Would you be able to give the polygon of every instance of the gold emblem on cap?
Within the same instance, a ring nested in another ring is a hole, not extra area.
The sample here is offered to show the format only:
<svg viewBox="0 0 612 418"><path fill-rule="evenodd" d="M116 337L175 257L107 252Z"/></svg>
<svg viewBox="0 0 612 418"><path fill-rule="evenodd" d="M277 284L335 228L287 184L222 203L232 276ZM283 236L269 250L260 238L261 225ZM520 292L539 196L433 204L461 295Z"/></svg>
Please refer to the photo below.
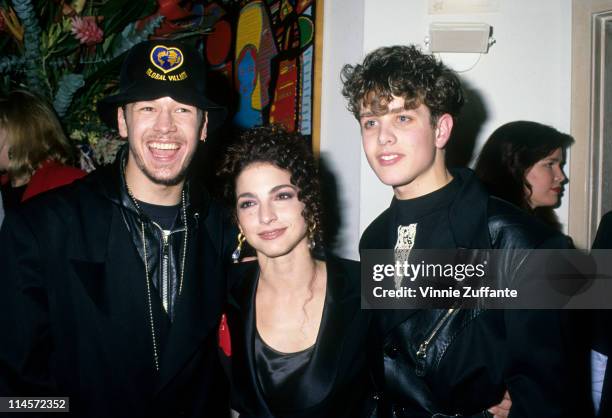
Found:
<svg viewBox="0 0 612 418"><path fill-rule="evenodd" d="M181 67L184 61L184 56L181 50L175 47L168 47L164 45L156 45L151 49L150 60L153 65L164 73L167 73L175 70ZM165 63L169 64L169 68L164 68L163 65Z"/></svg>

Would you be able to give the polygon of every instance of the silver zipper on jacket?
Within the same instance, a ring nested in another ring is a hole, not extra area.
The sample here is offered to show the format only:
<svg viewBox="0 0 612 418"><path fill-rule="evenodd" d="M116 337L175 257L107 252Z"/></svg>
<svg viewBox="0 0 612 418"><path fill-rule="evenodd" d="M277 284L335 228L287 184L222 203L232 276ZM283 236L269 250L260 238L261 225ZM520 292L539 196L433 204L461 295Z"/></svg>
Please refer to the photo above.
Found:
<svg viewBox="0 0 612 418"><path fill-rule="evenodd" d="M155 222L151 223L158 228L161 234L163 243L162 254L161 277L160 290L163 308L166 313L168 312L169 304L169 300L168 296L169 292L169 238L172 234L185 231L183 228L172 231L164 230L160 225Z"/></svg>
<svg viewBox="0 0 612 418"><path fill-rule="evenodd" d="M168 288L168 258L169 260L168 247L169 247L168 242L170 231L162 230L163 247L162 254L162 279L161 283L162 291L162 303L165 311L168 312L168 304L169 306L168 293L169 289Z"/></svg>
<svg viewBox="0 0 612 418"><path fill-rule="evenodd" d="M456 309L457 308L450 308L436 325L432 331L426 339L420 344L419 348L416 353L417 359L421 361L417 365L417 375L423 375L424 369L424 361L427 356L427 350L429 345L435 336L436 336L443 325Z"/></svg>

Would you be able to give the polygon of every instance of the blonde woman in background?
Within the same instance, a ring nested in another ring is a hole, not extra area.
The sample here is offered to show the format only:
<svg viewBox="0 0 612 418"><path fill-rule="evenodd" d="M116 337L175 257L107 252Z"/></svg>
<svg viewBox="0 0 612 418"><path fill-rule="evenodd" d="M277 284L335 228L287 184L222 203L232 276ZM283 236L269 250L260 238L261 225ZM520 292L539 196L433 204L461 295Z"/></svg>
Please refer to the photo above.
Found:
<svg viewBox="0 0 612 418"><path fill-rule="evenodd" d="M71 166L74 162L74 149L64 133L57 117L51 105L36 95L24 90L14 90L0 100L0 173L5 173L0 179L4 207L8 209L18 206L22 202L39 193L70 183L86 174L83 170Z"/></svg>

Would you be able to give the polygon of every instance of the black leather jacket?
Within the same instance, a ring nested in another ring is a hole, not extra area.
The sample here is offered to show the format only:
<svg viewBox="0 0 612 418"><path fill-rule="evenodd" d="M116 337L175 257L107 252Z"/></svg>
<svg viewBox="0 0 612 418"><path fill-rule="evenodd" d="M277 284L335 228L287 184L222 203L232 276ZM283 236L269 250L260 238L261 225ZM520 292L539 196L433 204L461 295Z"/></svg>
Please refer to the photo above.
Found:
<svg viewBox="0 0 612 418"><path fill-rule="evenodd" d="M379 417L406 417L487 416L486 409L500 402L506 389L512 396L512 417L551 417L570 416L571 382L566 378L567 338L559 311L494 310L474 309L426 309L377 311L375 333L370 349L373 354L373 373L379 397ZM507 202L490 196L470 170L462 169L452 173L461 180L462 187L449 209L449 219L456 248L475 249L510 249L567 248L570 244L568 239ZM360 250L392 248L393 216L388 208L363 233ZM497 265L497 277L504 281L518 280L516 272L529 251L509 252Z"/></svg>
<svg viewBox="0 0 612 418"><path fill-rule="evenodd" d="M61 188L35 196L16 211L8 212L0 232L0 263L3 269L0 275L0 322L4 337L0 346L0 395L5 396L69 396L71 416L132 418L228 416L227 383L219 364L217 331L226 295L226 270L237 232L224 208L191 179L187 215L190 227L184 287L177 304L176 316L171 326L153 289L149 307L142 262L132 241L142 233L136 213L123 203L125 191L122 187L120 165L99 168L83 179ZM155 371L155 361L152 340L154 335L159 347L159 371ZM156 238L148 238L150 247L161 245Z"/></svg>
<svg viewBox="0 0 612 418"><path fill-rule="evenodd" d="M183 251L185 228L183 220L182 206L179 210L179 220L171 231L165 232L160 225L154 222L135 205L128 192L124 175L128 152L128 148L124 145L119 152L113 167L118 185L119 193L106 195L120 206L123 219L144 264L146 246L147 265L148 275L159 295L168 295L167 313L170 320L174 319L175 305L181 283ZM193 198L190 192L190 183L185 182L186 196L187 229L193 234L198 225L200 215L199 209L192 204ZM143 225L144 231L145 246L143 244Z"/></svg>

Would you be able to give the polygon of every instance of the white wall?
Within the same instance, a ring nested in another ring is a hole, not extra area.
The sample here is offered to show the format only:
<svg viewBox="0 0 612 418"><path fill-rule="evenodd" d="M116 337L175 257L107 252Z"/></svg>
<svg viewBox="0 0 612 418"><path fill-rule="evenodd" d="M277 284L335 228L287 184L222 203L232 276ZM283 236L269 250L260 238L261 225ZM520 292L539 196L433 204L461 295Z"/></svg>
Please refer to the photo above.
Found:
<svg viewBox="0 0 612 418"><path fill-rule="evenodd" d="M430 22L484 22L493 26L493 35L497 42L480 60L472 70L460 73L466 83L480 95L488 115L478 134L476 153L491 132L498 126L511 120L526 119L548 124L569 133L570 113L571 24L571 0L526 0L498 1L499 8L495 13L428 15L429 0L362 0L356 2L345 0L326 0L325 31L332 25L332 31L344 30L343 36L350 40L341 50L329 51L326 37L324 54L339 54L323 62L324 94L324 117L322 121L322 148L328 150L343 183L350 187L342 191L348 211L344 235L352 238L341 248L344 255L356 258L355 227L361 233L374 218L388 206L393 193L388 187L381 185L370 169L361 151L359 167L355 166L354 151L359 146L359 130L356 122L349 116L339 92L341 87L338 79L339 61L354 63L359 61L364 54L380 46L413 43L422 45ZM476 62L479 54L440 54L440 58L455 71L465 71ZM363 26L356 22L348 26L347 14L357 14L363 2ZM564 224L568 218L567 205L562 205L557 213ZM356 207L359 212L359 222L355 223ZM360 175L359 188L356 184L356 175ZM363 46L358 46L358 38L362 38ZM345 32L356 33L353 38ZM325 103L335 107L326 109ZM568 190L564 199L566 203Z"/></svg>
<svg viewBox="0 0 612 418"><path fill-rule="evenodd" d="M363 58L363 36L364 0L325 0L324 11L323 73L321 107L322 111L321 124L321 156L329 166L337 182L341 226L338 240L341 246L338 250L339 255L349 258L358 259L357 247L360 234L359 228L361 191L359 182L360 174L360 157L361 151L359 126L355 119L346 109L346 104L341 94L340 70L344 64L357 62Z"/></svg>

